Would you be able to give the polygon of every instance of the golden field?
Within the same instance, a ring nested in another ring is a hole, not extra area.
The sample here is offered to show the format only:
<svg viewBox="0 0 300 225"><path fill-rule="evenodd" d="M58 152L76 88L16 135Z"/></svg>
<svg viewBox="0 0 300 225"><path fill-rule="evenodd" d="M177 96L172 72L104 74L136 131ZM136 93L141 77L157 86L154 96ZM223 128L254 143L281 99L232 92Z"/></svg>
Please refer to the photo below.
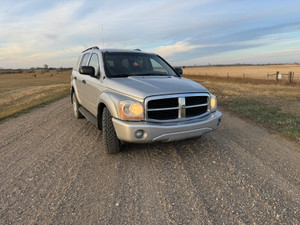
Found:
<svg viewBox="0 0 300 225"><path fill-rule="evenodd" d="M70 79L71 71L69 70L58 71L52 70L45 72L41 70L33 72L26 70L22 72L24 73L0 74L1 83L0 84L0 120L7 117L45 103L50 102L65 96L69 93L70 87Z"/></svg>
<svg viewBox="0 0 300 225"><path fill-rule="evenodd" d="M278 70L282 74L286 74L290 72L290 71L294 72L294 82L300 82L300 65L294 64L286 64L284 65L247 65L242 65L234 66L236 65L224 66L207 66L191 67L187 67L183 68L183 74L188 75L205 75L221 77L239 78L262 79L267 79L267 74L275 74ZM270 80L276 80L275 76L271 76L273 77L269 77ZM287 76L282 76L282 78L287 80Z"/></svg>

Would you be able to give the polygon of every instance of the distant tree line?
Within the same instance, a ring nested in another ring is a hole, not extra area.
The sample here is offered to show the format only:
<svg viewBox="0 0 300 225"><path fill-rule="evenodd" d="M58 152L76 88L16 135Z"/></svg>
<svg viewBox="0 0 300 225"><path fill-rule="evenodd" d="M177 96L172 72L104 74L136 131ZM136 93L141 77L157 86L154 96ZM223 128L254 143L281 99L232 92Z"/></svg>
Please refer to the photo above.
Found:
<svg viewBox="0 0 300 225"><path fill-rule="evenodd" d="M13 74L26 72L33 73L35 71L61 71L70 70L73 68L71 67L58 67L60 68L52 67L45 67L46 63L43 67L32 67L29 69L20 69L22 68L15 69L7 69L0 67L0 74Z"/></svg>

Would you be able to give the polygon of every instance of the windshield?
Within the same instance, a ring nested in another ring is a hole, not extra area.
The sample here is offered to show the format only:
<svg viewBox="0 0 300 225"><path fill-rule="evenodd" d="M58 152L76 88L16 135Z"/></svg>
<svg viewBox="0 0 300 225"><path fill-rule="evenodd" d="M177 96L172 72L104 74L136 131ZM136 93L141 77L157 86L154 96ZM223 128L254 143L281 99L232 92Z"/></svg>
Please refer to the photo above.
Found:
<svg viewBox="0 0 300 225"><path fill-rule="evenodd" d="M104 52L104 60L106 73L108 77L116 77L139 76L148 76L152 75L165 76L178 76L169 65L163 60L155 54L134 53L126 52Z"/></svg>

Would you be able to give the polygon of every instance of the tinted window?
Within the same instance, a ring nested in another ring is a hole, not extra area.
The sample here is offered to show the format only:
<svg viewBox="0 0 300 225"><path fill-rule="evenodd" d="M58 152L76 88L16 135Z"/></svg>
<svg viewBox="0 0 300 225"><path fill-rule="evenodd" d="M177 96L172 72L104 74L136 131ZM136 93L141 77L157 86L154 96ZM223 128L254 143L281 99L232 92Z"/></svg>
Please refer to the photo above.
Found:
<svg viewBox="0 0 300 225"><path fill-rule="evenodd" d="M94 67L95 71L95 76L99 76L100 75L99 64L98 55L96 54L92 54L89 64L89 66L90 66Z"/></svg>

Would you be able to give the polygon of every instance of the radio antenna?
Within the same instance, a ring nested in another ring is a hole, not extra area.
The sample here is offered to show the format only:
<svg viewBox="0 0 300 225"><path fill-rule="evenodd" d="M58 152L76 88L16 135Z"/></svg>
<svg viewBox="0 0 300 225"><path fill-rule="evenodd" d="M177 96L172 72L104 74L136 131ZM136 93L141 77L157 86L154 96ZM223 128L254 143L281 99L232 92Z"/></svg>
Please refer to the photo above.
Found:
<svg viewBox="0 0 300 225"><path fill-rule="evenodd" d="M101 31L102 35L102 47L104 50L104 40L103 35L104 37L103 32L103 23L102 26L102 33Z"/></svg>

